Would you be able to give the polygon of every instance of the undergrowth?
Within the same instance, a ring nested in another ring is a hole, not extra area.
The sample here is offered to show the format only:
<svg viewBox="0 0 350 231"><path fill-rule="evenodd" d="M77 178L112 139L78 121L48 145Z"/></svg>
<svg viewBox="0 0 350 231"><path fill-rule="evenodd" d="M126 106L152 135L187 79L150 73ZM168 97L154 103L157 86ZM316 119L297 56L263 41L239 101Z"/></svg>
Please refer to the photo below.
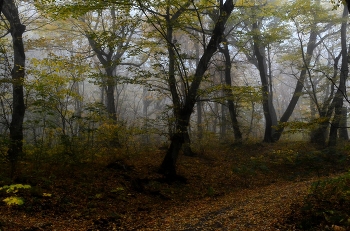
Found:
<svg viewBox="0 0 350 231"><path fill-rule="evenodd" d="M350 174L349 172L345 174L337 177L316 182L312 185L310 192L301 204L294 205L293 211L289 219L289 223L295 223L297 228L301 230L350 230Z"/></svg>
<svg viewBox="0 0 350 231"><path fill-rule="evenodd" d="M339 150L332 149L320 150L306 143L286 143L266 144L256 143L231 146L216 142L206 141L203 149L194 149L198 155L191 157L180 155L177 168L179 173L185 180L168 183L157 171L166 151L156 146L144 147L141 142L136 142L136 138L130 139L126 147L110 147L85 153L78 153L83 158L78 161L66 161L70 156L60 159L57 153L37 164L38 159L30 155L19 162L20 175L13 181L7 177L4 171L0 175L0 186L16 184L27 184L32 186L30 190L20 190L13 196L0 189L0 209L6 208L9 214L14 211L28 215L33 213L37 217L48 214L52 217L65 215L83 220L110 219L116 219L126 227L129 223L121 217L144 213L157 213L163 209L184 205L191 201L202 201L214 199L244 188L255 188L263 186L279 181L291 180L296 181L343 171L347 166L347 150L343 148ZM23 198L24 203L20 206L13 206L9 208L3 200L11 196ZM314 194L327 187L320 183L312 188ZM338 214L338 210L328 209L325 213L330 220L329 214ZM295 217L307 217L306 213L299 212L295 209ZM348 194L344 194L343 198L347 199ZM90 152L95 152L92 159ZM325 195L320 200L324 201ZM341 225L347 225L342 221ZM313 209L310 213L317 211Z"/></svg>

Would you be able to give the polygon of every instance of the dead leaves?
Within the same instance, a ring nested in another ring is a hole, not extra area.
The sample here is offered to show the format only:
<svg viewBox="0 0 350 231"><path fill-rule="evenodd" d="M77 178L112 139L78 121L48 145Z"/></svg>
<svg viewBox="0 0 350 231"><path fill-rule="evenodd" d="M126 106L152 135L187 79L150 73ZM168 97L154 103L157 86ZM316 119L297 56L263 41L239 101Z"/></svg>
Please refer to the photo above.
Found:
<svg viewBox="0 0 350 231"><path fill-rule="evenodd" d="M266 230L292 230L292 225L288 226L283 223L284 218L288 215L291 208L291 204L301 199L308 191L311 182L297 182L294 176L294 182L285 180L284 176L292 176L293 172L288 172L282 161L276 170L270 163L274 150L281 150L282 146L258 146L254 145L238 147L234 149L218 147L195 157L180 156L178 163L178 172L188 180L184 181L167 182L156 172L162 160L162 153L156 152L143 153L137 156L111 163L88 163L75 166L64 166L54 168L48 165L36 178L28 178L28 184L35 186L26 196L26 204L20 209L9 208L4 204L0 204L0 229L10 230L23 230L27 228L41 228L40 224L50 224L46 230L204 230L235 230L239 231ZM34 171L28 166L24 172L29 176L33 175ZM245 175L244 166L253 173ZM262 169L265 163L269 171ZM295 149L302 150L298 145ZM340 227L333 227L334 231Z"/></svg>

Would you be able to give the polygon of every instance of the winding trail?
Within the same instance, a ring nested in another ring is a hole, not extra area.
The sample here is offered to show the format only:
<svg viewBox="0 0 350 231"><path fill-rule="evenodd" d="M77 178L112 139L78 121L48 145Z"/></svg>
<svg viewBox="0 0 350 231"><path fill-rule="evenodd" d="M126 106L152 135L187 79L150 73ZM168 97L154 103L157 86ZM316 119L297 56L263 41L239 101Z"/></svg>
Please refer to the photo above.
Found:
<svg viewBox="0 0 350 231"><path fill-rule="evenodd" d="M185 206L178 208L171 214L165 215L162 220L151 222L161 230L184 230L188 231L201 230L211 230L250 231L257 230L255 231L269 230L267 231L279 230L275 225L284 218L290 211L290 205L294 202L301 201L310 188L311 183L318 179L299 182L284 182L272 184L268 186L259 188L241 190L216 199L209 199L205 201L194 202L190 202Z"/></svg>

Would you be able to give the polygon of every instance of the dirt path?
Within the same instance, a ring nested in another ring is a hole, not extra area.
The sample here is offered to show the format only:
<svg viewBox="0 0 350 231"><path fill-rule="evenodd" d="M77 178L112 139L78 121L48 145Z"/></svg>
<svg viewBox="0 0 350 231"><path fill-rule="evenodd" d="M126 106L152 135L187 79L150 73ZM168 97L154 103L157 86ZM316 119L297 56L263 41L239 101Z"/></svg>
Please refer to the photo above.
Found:
<svg viewBox="0 0 350 231"><path fill-rule="evenodd" d="M151 223L160 230L184 230L188 231L197 230L247 230L251 231L255 230L259 231L266 230L280 230L274 226L278 221L284 218L289 211L291 204L306 195L312 181L294 182L290 182L276 183L265 187L238 191L217 199L209 199L205 201L195 202L191 202L187 205L176 209L175 212L164 215L162 220L155 220Z"/></svg>

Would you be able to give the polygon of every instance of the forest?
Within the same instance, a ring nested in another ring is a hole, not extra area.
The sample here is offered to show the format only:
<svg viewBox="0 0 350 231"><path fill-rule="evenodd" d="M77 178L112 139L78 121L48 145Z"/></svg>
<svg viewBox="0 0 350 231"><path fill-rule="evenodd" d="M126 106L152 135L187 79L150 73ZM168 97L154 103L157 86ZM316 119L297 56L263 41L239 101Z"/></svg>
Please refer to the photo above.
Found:
<svg viewBox="0 0 350 231"><path fill-rule="evenodd" d="M350 1L329 0L61 0L0 0L0 231L75 230L248 230L321 230L350 231L350 147L348 125L350 100L347 95L350 56L349 23Z"/></svg>

